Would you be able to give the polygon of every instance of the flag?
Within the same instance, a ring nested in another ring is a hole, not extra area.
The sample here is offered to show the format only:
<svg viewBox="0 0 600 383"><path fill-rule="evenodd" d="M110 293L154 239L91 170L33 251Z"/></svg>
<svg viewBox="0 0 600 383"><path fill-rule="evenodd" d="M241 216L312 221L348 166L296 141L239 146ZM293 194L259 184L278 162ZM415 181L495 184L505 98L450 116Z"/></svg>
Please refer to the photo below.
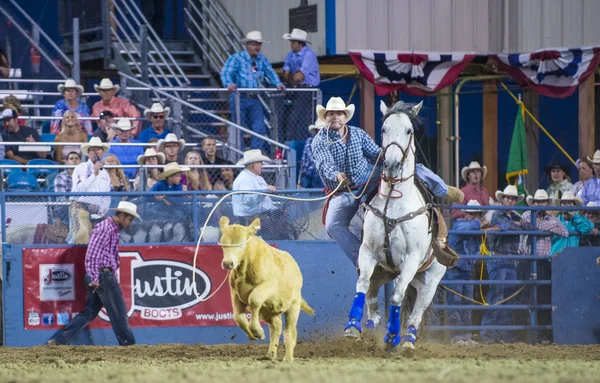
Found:
<svg viewBox="0 0 600 383"><path fill-rule="evenodd" d="M517 187L519 194L527 195L525 188L525 181L524 176L528 174L526 134L524 120L523 104L520 102L513 131L508 159L508 163L506 171L506 178L509 184L515 185Z"/></svg>
<svg viewBox="0 0 600 383"><path fill-rule="evenodd" d="M461 72L475 57L475 53L458 53L412 52L373 51L367 50L351 50L349 54L359 71L367 80L375 85L375 90L378 95L385 95L398 89L411 95L418 96L424 96L434 93L447 86L452 85Z"/></svg>
<svg viewBox="0 0 600 383"><path fill-rule="evenodd" d="M580 47L572 48L542 49L528 53L494 54L489 55L498 61L501 70L506 70L518 82L521 87L531 87L538 93L545 96L557 98L565 98L573 94L577 87L591 75L600 62L600 47Z"/></svg>

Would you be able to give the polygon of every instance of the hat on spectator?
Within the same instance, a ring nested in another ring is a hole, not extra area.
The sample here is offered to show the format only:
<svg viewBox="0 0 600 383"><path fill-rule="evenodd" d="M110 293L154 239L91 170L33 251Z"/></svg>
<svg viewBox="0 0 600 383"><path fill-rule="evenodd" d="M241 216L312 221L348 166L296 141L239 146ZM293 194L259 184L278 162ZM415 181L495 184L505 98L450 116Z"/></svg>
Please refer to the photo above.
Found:
<svg viewBox="0 0 600 383"><path fill-rule="evenodd" d="M567 176L570 175L570 169L558 161L554 160L553 159L548 166L544 168L544 172L548 174L548 175L551 173L552 169L560 169L564 171Z"/></svg>
<svg viewBox="0 0 600 383"><path fill-rule="evenodd" d="M500 202L504 196L509 196L516 197L517 199L517 204L521 203L525 197L523 194L518 194L518 191L516 186L512 185L508 185L503 191L498 190L495 194L496 200Z"/></svg>
<svg viewBox="0 0 600 383"><path fill-rule="evenodd" d="M472 199L468 201L467 206L473 206L470 208L464 209L464 212L471 213L481 213L482 211L482 209L476 207L481 207L480 203L476 200Z"/></svg>
<svg viewBox="0 0 600 383"><path fill-rule="evenodd" d="M13 118L17 118L18 116L17 112L10 108L7 108L3 110L2 115L2 120L5 121Z"/></svg>
<svg viewBox="0 0 600 383"><path fill-rule="evenodd" d="M549 206L554 204L554 198L549 197L548 193L543 189L538 189L533 196L531 195L530 195L526 197L526 201L529 206L533 205L534 201L548 201Z"/></svg>
<svg viewBox="0 0 600 383"><path fill-rule="evenodd" d="M247 33L245 38L244 38L239 41L243 44L245 44L249 42L268 43L270 41L264 40L263 41L262 35L260 31L251 31Z"/></svg>
<svg viewBox="0 0 600 383"><path fill-rule="evenodd" d="M101 147L105 153L110 147L111 146L107 143L102 142L102 140L98 137L91 137L88 143L83 143L80 148L81 150L81 154L87 156L88 156L88 152L90 148L95 147Z"/></svg>
<svg viewBox="0 0 600 383"><path fill-rule="evenodd" d="M163 167L163 172L158 176L158 180L163 180L171 176L176 174L185 172L190 170L190 168L182 166L179 166L176 162L172 162Z"/></svg>
<svg viewBox="0 0 600 383"><path fill-rule="evenodd" d="M116 95L120 89L120 85L114 85L110 78L103 78L100 83L98 86L98 84L94 84L94 88L97 93L99 89L100 90L105 90L114 89Z"/></svg>
<svg viewBox="0 0 600 383"><path fill-rule="evenodd" d="M158 140L157 145L159 153L160 152L164 152L164 148L167 143L177 143L179 146L179 153L185 146L185 141L184 139L180 139L178 140L176 135L174 133L170 133L163 139Z"/></svg>
<svg viewBox="0 0 600 383"><path fill-rule="evenodd" d="M565 191L560 199L557 204L560 205L560 202L565 201L571 201L575 202L576 206L583 206L584 202L580 197L576 197L571 191Z"/></svg>
<svg viewBox="0 0 600 383"><path fill-rule="evenodd" d="M59 93L64 94L65 89L74 89L77 91L77 95L80 96L84 91L84 87L81 85L76 84L75 80L73 79L67 79L64 84L59 84L57 87Z"/></svg>
<svg viewBox="0 0 600 383"><path fill-rule="evenodd" d="M269 157L263 155L260 149L250 149L252 150L248 150L243 153L243 158L238 161L236 165L243 165L245 166L249 164L257 162L270 161Z"/></svg>
<svg viewBox="0 0 600 383"><path fill-rule="evenodd" d="M584 206L589 207L596 207L598 206L596 202L590 201ZM591 210L584 212L588 214L592 214L599 215L600 213L600 211L598 210Z"/></svg>
<svg viewBox="0 0 600 383"><path fill-rule="evenodd" d="M486 178L488 170L487 171L487 166L481 166L478 161L473 161L467 166L463 167L461 171L461 175L464 181L468 183L469 182L467 177L469 172L473 170L480 170L482 173L482 181Z"/></svg>
<svg viewBox="0 0 600 383"><path fill-rule="evenodd" d="M600 164L600 150L596 150L594 153L593 157L591 158L588 156L587 155L587 159L593 163L598 164Z"/></svg>
<svg viewBox="0 0 600 383"><path fill-rule="evenodd" d="M159 164L163 164L165 161L165 157L164 153L156 152L154 148L149 148L145 150L144 154L137 157L137 161L139 165L143 165L145 161L146 158L155 157L157 158Z"/></svg>
<svg viewBox="0 0 600 383"><path fill-rule="evenodd" d="M352 104L346 106L342 98L338 97L331 97L327 103L326 108L321 105L317 105L316 110L318 116L321 120L325 121L325 114L330 111L343 111L347 116L347 120L351 119L353 115L356 107Z"/></svg>
<svg viewBox="0 0 600 383"><path fill-rule="evenodd" d="M326 125L325 121L322 120L318 118L317 119L314 124L309 125L308 129L311 134L314 131L312 130L317 130L317 132L321 129L325 127Z"/></svg>
<svg viewBox="0 0 600 383"><path fill-rule="evenodd" d="M104 110L99 114L99 118L102 119L105 117L114 117L114 114L109 110Z"/></svg>
<svg viewBox="0 0 600 383"><path fill-rule="evenodd" d="M15 96L11 94L3 98L3 106L6 108L13 107L10 109L16 109L17 113L25 114L25 112L23 108L19 99Z"/></svg>
<svg viewBox="0 0 600 383"><path fill-rule="evenodd" d="M114 123L111 124L111 128L123 131L128 131L132 129L131 120L126 118L120 118L116 124Z"/></svg>
<svg viewBox="0 0 600 383"><path fill-rule="evenodd" d="M307 39L308 35L309 34L305 31L297 28L293 28L291 33L287 33L283 34L283 39L294 41L298 41L310 44L312 43Z"/></svg>
<svg viewBox="0 0 600 383"><path fill-rule="evenodd" d="M127 201L120 201L116 209L115 208L116 212L121 212L135 217L136 218L141 220L141 218L137 212L137 205L131 202Z"/></svg>
<svg viewBox="0 0 600 383"><path fill-rule="evenodd" d="M150 118L151 114L157 114L164 113L166 118L170 117L169 116L171 111L169 107L165 107L160 103L153 103L151 107L152 108L146 109L144 110L143 114L146 119Z"/></svg>

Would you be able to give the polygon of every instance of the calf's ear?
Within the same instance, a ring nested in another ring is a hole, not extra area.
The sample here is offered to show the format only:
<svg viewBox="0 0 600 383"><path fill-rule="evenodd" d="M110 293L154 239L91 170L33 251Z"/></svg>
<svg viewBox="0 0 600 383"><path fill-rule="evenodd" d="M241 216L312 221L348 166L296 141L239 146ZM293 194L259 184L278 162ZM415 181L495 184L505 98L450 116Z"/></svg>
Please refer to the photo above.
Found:
<svg viewBox="0 0 600 383"><path fill-rule="evenodd" d="M220 225L221 230L223 230L227 227L229 226L229 222L230 222L229 218L225 216L222 216L219 222L219 227Z"/></svg>
<svg viewBox="0 0 600 383"><path fill-rule="evenodd" d="M261 227L260 220L259 217L252 221L252 222L248 227L248 231L250 235L254 235Z"/></svg>

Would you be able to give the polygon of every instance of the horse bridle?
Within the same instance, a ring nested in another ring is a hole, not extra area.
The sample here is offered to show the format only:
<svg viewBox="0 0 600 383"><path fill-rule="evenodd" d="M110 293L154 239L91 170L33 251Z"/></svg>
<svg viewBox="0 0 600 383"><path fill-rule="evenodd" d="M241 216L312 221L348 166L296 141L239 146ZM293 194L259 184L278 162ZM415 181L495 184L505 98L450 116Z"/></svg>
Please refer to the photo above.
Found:
<svg viewBox="0 0 600 383"><path fill-rule="evenodd" d="M382 149L383 159L384 159L383 164L384 171L382 173L381 177L383 181L387 183L390 187L391 190L394 185L404 182L408 180L414 176L415 172L410 176L405 178L403 177L397 178L385 176L385 159L386 151L392 146L397 146L401 150L402 154L402 159L400 163L400 170L402 170L408 158L408 156L412 148L411 144L412 144L414 133L410 133L409 141L405 149L400 144L395 141L391 142Z"/></svg>

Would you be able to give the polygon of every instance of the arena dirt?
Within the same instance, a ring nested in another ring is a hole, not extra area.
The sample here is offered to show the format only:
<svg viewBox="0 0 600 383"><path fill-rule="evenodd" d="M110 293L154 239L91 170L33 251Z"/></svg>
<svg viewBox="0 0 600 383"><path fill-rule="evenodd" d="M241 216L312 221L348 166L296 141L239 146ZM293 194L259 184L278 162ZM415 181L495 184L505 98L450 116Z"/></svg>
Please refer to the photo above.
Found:
<svg viewBox="0 0 600 383"><path fill-rule="evenodd" d="M267 349L267 344L219 345L215 346L193 345L168 345L123 347L57 346L22 349L0 348L0 381L75 381L98 382L114 381L131 382L229 381L242 379L246 383L270 381L349 382L423 381L464 382L524 381L549 383L554 382L587 382L600 381L600 345L588 346L533 346L522 344L467 346L456 346L433 344L420 344L414 357L408 358L398 354L390 354L383 350L380 339L367 338L359 342L341 339L317 343L300 343L296 348L296 363L271 362L263 359Z"/></svg>

